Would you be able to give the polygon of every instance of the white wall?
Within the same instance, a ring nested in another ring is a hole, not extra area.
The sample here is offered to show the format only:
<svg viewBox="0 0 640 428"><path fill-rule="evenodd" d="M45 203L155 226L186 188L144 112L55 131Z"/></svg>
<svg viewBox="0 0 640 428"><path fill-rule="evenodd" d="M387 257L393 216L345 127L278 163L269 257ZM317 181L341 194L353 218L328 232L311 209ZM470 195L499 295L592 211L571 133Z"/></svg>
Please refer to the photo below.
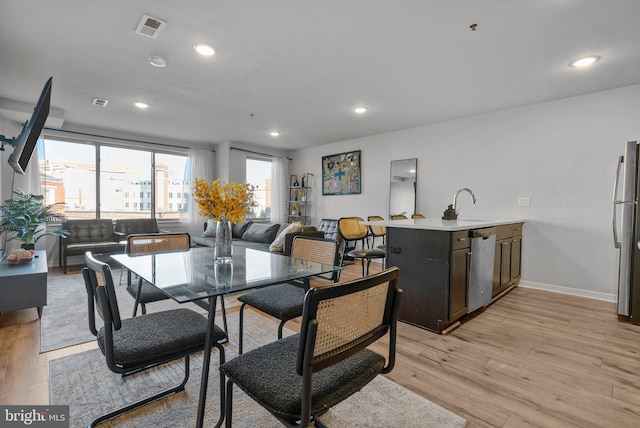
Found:
<svg viewBox="0 0 640 428"><path fill-rule="evenodd" d="M477 204L473 206L469 195L461 194L458 201L462 217L524 217L522 283L610 300L615 299L617 261L612 242L611 211L612 185L617 160L625 141L640 139L640 84L628 87L451 121L432 125L295 151L292 172L308 171L314 173L313 224L317 224L321 218L337 218L345 216L387 215L390 160L418 157L417 211L431 217L441 217L457 189L469 186L477 196ZM346 196L321 196L321 156L358 149L362 151L362 194ZM517 207L520 196L531 197L530 208Z"/></svg>

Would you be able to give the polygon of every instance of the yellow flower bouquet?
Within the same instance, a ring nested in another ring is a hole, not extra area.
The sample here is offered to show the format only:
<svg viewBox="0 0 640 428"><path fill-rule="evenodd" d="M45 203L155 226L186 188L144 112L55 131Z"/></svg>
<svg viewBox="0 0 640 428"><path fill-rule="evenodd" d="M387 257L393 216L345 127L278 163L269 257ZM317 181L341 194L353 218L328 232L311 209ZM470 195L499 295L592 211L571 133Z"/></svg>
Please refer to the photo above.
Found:
<svg viewBox="0 0 640 428"><path fill-rule="evenodd" d="M195 179L194 197L199 207L199 214L219 222L216 226L215 247L215 263L224 263L231 262L233 252L231 223L238 223L244 221L245 215L250 214L252 207L256 205L253 198L254 187L246 183L225 183L218 179L210 183L202 179Z"/></svg>
<svg viewBox="0 0 640 428"><path fill-rule="evenodd" d="M244 221L244 217L251 213L251 208L256 205L253 198L254 187L246 183L226 183L218 179L210 183L203 179L196 179L194 195L199 207L199 214L212 219L218 220L224 217L233 223L238 223Z"/></svg>

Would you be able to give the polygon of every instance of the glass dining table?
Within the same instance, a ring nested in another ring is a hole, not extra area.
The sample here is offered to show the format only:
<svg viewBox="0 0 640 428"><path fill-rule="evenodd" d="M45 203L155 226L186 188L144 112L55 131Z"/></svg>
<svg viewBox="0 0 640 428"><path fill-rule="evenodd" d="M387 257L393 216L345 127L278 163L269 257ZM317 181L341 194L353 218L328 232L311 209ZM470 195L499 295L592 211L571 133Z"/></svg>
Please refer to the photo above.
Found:
<svg viewBox="0 0 640 428"><path fill-rule="evenodd" d="M279 254L239 247L235 247L232 261L228 263L215 263L213 248L207 247L199 247L184 251L129 255L125 254L111 255L112 259L154 286L178 303L192 302L208 308L208 326L204 352L196 428L203 427L214 323L217 297L227 294L294 280L307 279L312 276L329 273L342 269L337 266L327 265L289 257Z"/></svg>

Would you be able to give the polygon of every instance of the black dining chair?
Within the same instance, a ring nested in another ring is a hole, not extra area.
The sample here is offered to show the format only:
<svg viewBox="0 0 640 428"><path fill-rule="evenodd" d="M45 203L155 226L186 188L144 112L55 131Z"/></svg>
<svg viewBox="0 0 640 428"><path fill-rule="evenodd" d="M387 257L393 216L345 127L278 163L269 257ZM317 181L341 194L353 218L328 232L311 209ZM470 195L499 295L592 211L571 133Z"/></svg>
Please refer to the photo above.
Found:
<svg viewBox="0 0 640 428"><path fill-rule="evenodd" d="M399 269L394 267L380 273L348 282L312 288L306 293L300 334L287 337L247 352L221 365L220 371L227 379L226 402L226 427L232 427L233 385L236 385L288 427L307 427L313 422L316 427L324 426L318 418L332 407L361 389L381 373L388 373L393 369L395 361L396 329L399 304L402 291L398 287ZM383 356L366 348L389 332L387 356Z"/></svg>
<svg viewBox="0 0 640 428"><path fill-rule="evenodd" d="M359 217L343 217L338 220L338 228L343 240L356 242L361 240L362 244L360 249L354 247L350 250L347 251L346 255L354 259L361 259L362 265L362 275L365 276L369 275L369 267L372 259L384 259L386 256L386 252L379 249L369 249L365 248L365 241L368 234L368 227L362 224L364 220Z"/></svg>
<svg viewBox="0 0 640 428"><path fill-rule="evenodd" d="M189 309L177 309L125 319L120 316L111 270L108 264L96 260L91 253L87 252L84 257L87 265L82 271L88 298L89 327L105 357L107 366L110 370L123 376L142 371L176 360L184 358L184 378L178 385L144 398L95 418L88 426L92 427L102 422L145 405L166 396L183 390L189 377L189 355L204 350L208 323L207 318ZM226 334L215 325L212 334L212 345L218 349L221 365L225 360L224 349L220 342L227 339ZM220 376L220 410L219 425L224 417L224 377ZM96 308L105 325L97 331L95 314Z"/></svg>
<svg viewBox="0 0 640 428"><path fill-rule="evenodd" d="M302 282L294 282L274 285L252 291L239 296L238 299L242 304L239 311L239 353L243 354L243 342L244 310L247 305L280 320L277 336L278 340L282 338L284 324L288 321L301 316L304 302L304 296L309 287L308 279ZM293 241L291 258L295 260L320 263L331 266L339 265L339 245L335 240L300 236L296 236ZM339 277L338 272L334 272L330 279L336 283Z"/></svg>
<svg viewBox="0 0 640 428"><path fill-rule="evenodd" d="M154 253L174 251L185 251L190 249L191 245L190 235L187 233L165 233L161 234L155 233L153 234L132 234L127 236L126 253L130 255L150 254ZM133 312L133 316L137 315L138 306L141 307L142 314L146 314L146 304L158 301L165 300L169 298L164 292L145 281L140 277L136 283L128 283L127 288L128 293L135 299Z"/></svg>

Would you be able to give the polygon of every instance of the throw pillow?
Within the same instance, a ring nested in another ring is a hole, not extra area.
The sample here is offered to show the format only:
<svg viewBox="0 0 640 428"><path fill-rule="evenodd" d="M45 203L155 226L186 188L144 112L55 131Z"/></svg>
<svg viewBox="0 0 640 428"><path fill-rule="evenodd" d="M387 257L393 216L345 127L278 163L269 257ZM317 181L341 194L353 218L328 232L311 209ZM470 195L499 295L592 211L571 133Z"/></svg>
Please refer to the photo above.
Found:
<svg viewBox="0 0 640 428"><path fill-rule="evenodd" d="M287 234L296 232L300 232L304 229L301 222L296 222L291 224L281 231L269 247L270 252L282 252L285 241L285 238Z"/></svg>
<svg viewBox="0 0 640 428"><path fill-rule="evenodd" d="M242 222L234 224L233 223L232 230L232 238L242 239L242 238L244 234L248 228L253 222L249 220L249 221Z"/></svg>
<svg viewBox="0 0 640 428"><path fill-rule="evenodd" d="M242 239L246 241L270 244L275 238L280 226L279 224L257 223L252 223L247 229L242 236Z"/></svg>
<svg viewBox="0 0 640 428"><path fill-rule="evenodd" d="M206 229L202 235L202 237L214 237L216 236L216 232L217 224L218 222L211 219L207 219L207 225Z"/></svg>

